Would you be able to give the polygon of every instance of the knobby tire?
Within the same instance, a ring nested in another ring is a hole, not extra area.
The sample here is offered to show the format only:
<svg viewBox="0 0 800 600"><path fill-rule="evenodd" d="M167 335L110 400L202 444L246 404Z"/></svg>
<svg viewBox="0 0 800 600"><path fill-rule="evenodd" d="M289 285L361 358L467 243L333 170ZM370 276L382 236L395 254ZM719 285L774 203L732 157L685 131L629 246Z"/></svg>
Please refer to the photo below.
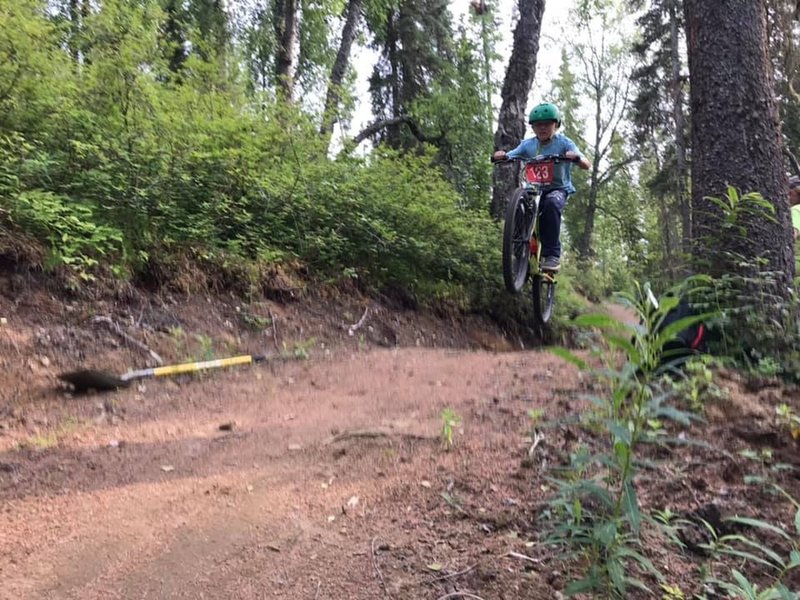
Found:
<svg viewBox="0 0 800 600"><path fill-rule="evenodd" d="M524 201L525 190L520 188L515 190L508 203L506 209L503 238L502 262L504 282L507 290L512 293L518 293L523 287L527 278L530 255L530 243L529 239L532 215L528 209Z"/></svg>
<svg viewBox="0 0 800 600"><path fill-rule="evenodd" d="M532 277L532 294L534 313L537 320L540 324L546 324L550 319L552 315L555 295L555 281L553 277L542 273L538 273Z"/></svg>

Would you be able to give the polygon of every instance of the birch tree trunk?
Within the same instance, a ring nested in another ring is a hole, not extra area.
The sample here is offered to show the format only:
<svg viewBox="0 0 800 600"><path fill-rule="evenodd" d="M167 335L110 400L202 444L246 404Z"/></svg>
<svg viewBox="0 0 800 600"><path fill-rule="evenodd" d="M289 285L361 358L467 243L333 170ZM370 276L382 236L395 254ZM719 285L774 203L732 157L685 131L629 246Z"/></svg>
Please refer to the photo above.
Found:
<svg viewBox="0 0 800 600"><path fill-rule="evenodd" d="M343 27L338 52L332 70L327 92L320 133L329 139L333 131L334 124L338 121L338 110L341 97L341 87L349 62L352 45L358 31L358 25L361 14L363 0L350 0L347 5L345 23Z"/></svg>
<svg viewBox="0 0 800 600"><path fill-rule="evenodd" d="M295 49L297 43L298 27L298 0L278 0L275 5L276 14L275 29L277 45L276 54L276 76L279 89L284 99L291 102L293 94L294 83Z"/></svg>

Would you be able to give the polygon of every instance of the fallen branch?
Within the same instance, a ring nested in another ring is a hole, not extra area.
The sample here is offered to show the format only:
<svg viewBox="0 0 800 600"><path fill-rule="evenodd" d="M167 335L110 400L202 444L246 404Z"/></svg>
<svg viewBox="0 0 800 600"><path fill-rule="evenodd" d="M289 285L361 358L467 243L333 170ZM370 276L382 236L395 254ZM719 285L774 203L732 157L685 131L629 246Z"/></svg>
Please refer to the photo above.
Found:
<svg viewBox="0 0 800 600"><path fill-rule="evenodd" d="M276 350L276 351L280 352L280 348L278 343L277 334L277 319L272 310L270 308L269 312L272 326L272 334L273 340Z"/></svg>
<svg viewBox="0 0 800 600"><path fill-rule="evenodd" d="M462 570L454 573L443 575L427 580L423 583L429 584L441 581L458 577L467 573L474 569L477 565L477 563Z"/></svg>
<svg viewBox="0 0 800 600"><path fill-rule="evenodd" d="M377 429L365 429L363 430L357 430L345 431L335 435L323 442L323 445L329 445L341 441L357 438L365 438L372 439L384 437L405 437L410 439L423 440L430 440L434 438L427 436L410 433L394 432Z"/></svg>
<svg viewBox="0 0 800 600"><path fill-rule="evenodd" d="M366 307L364 312L362 316L357 323L353 324L348 327L348 335L352 337L356 331L362 327L368 315L369 311L369 307Z"/></svg>
<svg viewBox="0 0 800 600"><path fill-rule="evenodd" d="M450 598L470 598L476 600L485 600L481 597L467 592L455 591L457 592L452 592L438 598L437 600L446 600Z"/></svg>
<svg viewBox="0 0 800 600"><path fill-rule="evenodd" d="M510 557L531 562L535 564L540 564L544 561L542 559L538 559L519 553L511 551L502 556Z"/></svg>
<svg viewBox="0 0 800 600"><path fill-rule="evenodd" d="M538 431L534 431L534 437L533 442L531 446L528 451L528 457L532 457L536 449L543 440L544 438L544 434L540 434Z"/></svg>
<svg viewBox="0 0 800 600"><path fill-rule="evenodd" d="M131 344L141 350L149 354L150 357L159 365L163 365L164 363L163 359L155 352L143 343L128 334L115 322L110 317L104 316L96 316L91 319L92 324L102 323L108 326L111 330Z"/></svg>
<svg viewBox="0 0 800 600"><path fill-rule="evenodd" d="M386 597L391 598L387 588L385 580L381 571L377 563L377 559L375 553L375 544L378 539L377 535L372 541L371 545L372 557L373 568L374 568L380 580L381 586L383 590Z"/></svg>

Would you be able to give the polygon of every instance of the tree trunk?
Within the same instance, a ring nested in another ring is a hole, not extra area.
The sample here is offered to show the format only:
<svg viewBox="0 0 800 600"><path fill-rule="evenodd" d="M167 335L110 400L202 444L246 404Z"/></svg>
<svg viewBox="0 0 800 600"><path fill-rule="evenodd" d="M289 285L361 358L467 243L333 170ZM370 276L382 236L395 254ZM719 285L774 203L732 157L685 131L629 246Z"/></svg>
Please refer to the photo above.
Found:
<svg viewBox="0 0 800 600"><path fill-rule="evenodd" d="M793 250L786 181L782 166L778 114L772 91L771 68L767 55L766 18L763 0L685 0L685 8L691 89L690 94L692 121L692 197L694 240L694 256L709 261L698 266L701 271L715 275L730 273L762 280L764 271L771 271L777 279L769 291L787 300L794 272ZM724 198L728 184L743 192L760 192L775 208L774 220L765 214L750 215L736 223L745 228L743 232L725 226L725 213L707 197ZM745 258L747 264L733 258L737 254Z"/></svg>
<svg viewBox="0 0 800 600"><path fill-rule="evenodd" d="M483 59L485 94L485 101L487 114L486 119L488 133L491 134L491 126L493 117L492 102L492 77L491 73L492 69L492 60L491 43L488 28L490 18L494 26L494 9L488 3L480 2L477 15L480 20L481 28L481 35L483 51Z"/></svg>
<svg viewBox="0 0 800 600"><path fill-rule="evenodd" d="M398 39L397 22L398 18L396 13L393 10L389 15L387 27L387 53L391 71L390 76L391 114L391 119L400 119L402 114L400 86L400 76ZM391 124L387 129L387 136L386 140L389 146L396 148L400 148L400 140L401 130L398 124Z"/></svg>
<svg viewBox="0 0 800 600"><path fill-rule="evenodd" d="M165 19L161 28L161 36L163 37L164 51L164 55L168 61L169 69L171 73L176 74L173 78L176 82L180 82L180 77L176 76L181 70L187 58L184 45L185 43L184 18L182 4L179 0L170 0L162 4L162 9L165 14Z"/></svg>
<svg viewBox="0 0 800 600"><path fill-rule="evenodd" d="M329 139L333 131L334 124L338 120L337 116L341 93L341 87L349 62L351 47L358 31L358 24L361 14L363 0L349 0L346 12L346 17L337 54L332 70L327 92L320 133Z"/></svg>
<svg viewBox="0 0 800 600"><path fill-rule="evenodd" d="M684 97L683 88L684 79L681 73L681 66L682 62L679 44L679 0L671 0L668 7L670 23L670 51L672 71L671 76L671 87L673 122L675 130L676 175L675 180L675 195L681 218L681 246L684 254L690 257L692 236L690 203L686 190L686 183L688 178L687 167L685 125L683 102Z"/></svg>
<svg viewBox="0 0 800 600"><path fill-rule="evenodd" d="M297 0L278 0L275 4L276 13L275 28L277 46L276 63L276 76L279 89L284 99L288 101L292 100L294 81L293 71L295 59L294 55L297 38L297 30L298 22L297 18L298 4Z"/></svg>
<svg viewBox="0 0 800 600"><path fill-rule="evenodd" d="M664 265L664 270L670 283L676 280L675 267L676 263L674 255L674 243L672 237L672 232L674 220L671 210L667 195L660 191L657 196L659 213L660 211Z"/></svg>
<svg viewBox="0 0 800 600"><path fill-rule="evenodd" d="M592 238L598 206L598 187L596 174L598 170L597 163L599 159L597 153L593 160L592 176L584 218L584 227L580 236L575 245L580 262L588 261L592 257L593 253L591 244Z"/></svg>
<svg viewBox="0 0 800 600"><path fill-rule="evenodd" d="M88 40L84 35L86 24L91 12L90 0L68 0L67 8L68 18L70 23L69 28L69 34L67 40L67 48L75 63L78 64L89 65L88 55L91 48Z"/></svg>
<svg viewBox="0 0 800 600"><path fill-rule="evenodd" d="M519 144L525 135L527 99L534 79L544 5L544 0L518 0L520 17L514 32L513 45L501 93L502 102L498 118L498 125L494 138L494 149L511 150ZM501 218L507 198L517 185L519 169L517 163L508 167L501 167L494 170L493 179L493 194L490 211L495 218Z"/></svg>

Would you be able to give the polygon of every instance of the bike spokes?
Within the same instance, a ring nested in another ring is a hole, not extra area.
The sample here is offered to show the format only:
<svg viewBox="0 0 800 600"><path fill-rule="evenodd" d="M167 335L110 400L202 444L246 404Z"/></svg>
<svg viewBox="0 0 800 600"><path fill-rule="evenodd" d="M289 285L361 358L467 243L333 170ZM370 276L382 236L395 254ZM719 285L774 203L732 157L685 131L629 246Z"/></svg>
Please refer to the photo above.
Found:
<svg viewBox="0 0 800 600"><path fill-rule="evenodd" d="M524 190L518 189L510 199L506 211L503 239L503 275L506 288L513 293L519 292L524 285L528 274L528 263L530 255L530 247L529 242L532 225L532 214L527 204Z"/></svg>
<svg viewBox="0 0 800 600"><path fill-rule="evenodd" d="M527 265L529 258L529 242L527 236L527 217L524 206L521 202L516 215L515 222L513 242L512 269L515 274L518 274L523 268L527 269Z"/></svg>

